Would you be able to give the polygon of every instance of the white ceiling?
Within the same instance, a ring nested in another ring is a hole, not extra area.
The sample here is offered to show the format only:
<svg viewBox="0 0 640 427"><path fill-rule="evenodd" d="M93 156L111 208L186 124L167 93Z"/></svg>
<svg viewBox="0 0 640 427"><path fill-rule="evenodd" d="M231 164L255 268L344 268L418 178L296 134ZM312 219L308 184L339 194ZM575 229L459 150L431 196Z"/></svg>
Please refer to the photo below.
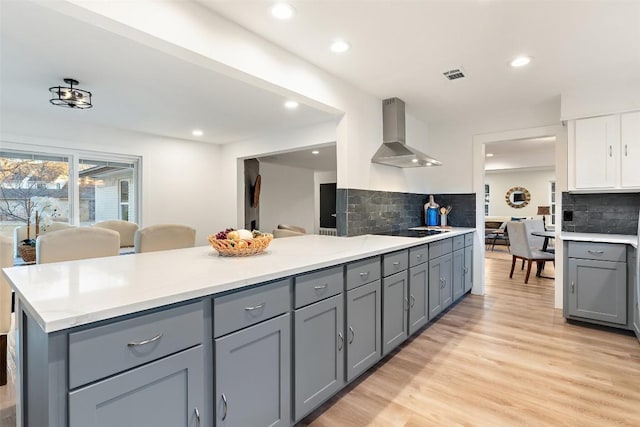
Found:
<svg viewBox="0 0 640 427"><path fill-rule="evenodd" d="M269 16L269 7L276 2L259 0L200 0L208 7L251 31L382 99L397 96L405 101L413 113L428 123L471 115L480 111L503 111L540 104L559 97L560 93L570 89L640 80L640 1L569 1L428 0L416 1L390 0L344 0L340 1L300 0L289 1L296 9L296 16L288 21L277 21ZM352 50L340 56L327 50L331 40L339 36L350 42ZM507 63L520 53L535 57L528 67L513 69ZM441 73L461 65L469 76L465 79L447 81Z"/></svg>
<svg viewBox="0 0 640 427"><path fill-rule="evenodd" d="M331 115L301 104L297 110L288 110L283 107L285 99L278 95L221 75L54 11L30 2L1 0L0 27L0 113L12 111L34 117L33 126L38 127L38 116L72 123L79 121L175 138L221 143L236 141L275 131L333 120ZM49 87L63 85L65 76L80 80L79 87L93 93L93 109L75 110L53 106L49 102ZM190 134L196 128L203 130L205 135L198 138Z"/></svg>
<svg viewBox="0 0 640 427"><path fill-rule="evenodd" d="M485 171L494 171L520 169L529 169L536 168L555 169L555 146L556 142L555 137L542 137L519 140L490 143L485 145L485 153L493 154L493 157L485 157Z"/></svg>
<svg viewBox="0 0 640 427"><path fill-rule="evenodd" d="M284 153L261 157L259 159L260 162L270 163L320 171L337 171L336 148L335 143L331 145ZM313 149L319 154L312 154Z"/></svg>

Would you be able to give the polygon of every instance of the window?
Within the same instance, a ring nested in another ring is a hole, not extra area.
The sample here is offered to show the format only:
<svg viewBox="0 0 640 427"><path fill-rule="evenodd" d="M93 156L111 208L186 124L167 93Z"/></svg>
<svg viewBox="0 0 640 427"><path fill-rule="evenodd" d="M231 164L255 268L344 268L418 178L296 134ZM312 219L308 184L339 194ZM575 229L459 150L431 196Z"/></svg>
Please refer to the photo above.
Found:
<svg viewBox="0 0 640 427"><path fill-rule="evenodd" d="M83 153L60 149L60 153L30 152L21 150L26 144L18 144L6 143L10 147L15 144L18 149L0 151L0 234L12 238L14 227L27 224L27 219L35 223L36 211L41 225L45 227L52 222L66 222L78 225L90 225L98 221L120 219L136 222L138 215L138 159L130 156L92 154L88 157L84 157ZM48 150L58 150L53 148L44 148Z"/></svg>
<svg viewBox="0 0 640 427"><path fill-rule="evenodd" d="M490 185L485 183L484 188L484 215L487 216L489 215L490 194Z"/></svg>
<svg viewBox="0 0 640 427"><path fill-rule="evenodd" d="M555 181L551 181L550 184L550 203L551 211L550 209L551 215L551 225L555 225L556 200L556 185Z"/></svg>

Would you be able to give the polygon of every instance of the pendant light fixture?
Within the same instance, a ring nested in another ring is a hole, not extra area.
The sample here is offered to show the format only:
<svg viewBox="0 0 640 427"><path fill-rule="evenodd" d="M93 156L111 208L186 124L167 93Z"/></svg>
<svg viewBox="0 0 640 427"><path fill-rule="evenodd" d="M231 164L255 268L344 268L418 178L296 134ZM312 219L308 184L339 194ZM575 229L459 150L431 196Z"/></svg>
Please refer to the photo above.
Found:
<svg viewBox="0 0 640 427"><path fill-rule="evenodd" d="M50 104L68 108L85 109L92 108L91 97L92 96L91 92L74 87L74 85L78 85L78 81L71 78L65 78L64 81L69 87L58 86L49 88L51 95Z"/></svg>

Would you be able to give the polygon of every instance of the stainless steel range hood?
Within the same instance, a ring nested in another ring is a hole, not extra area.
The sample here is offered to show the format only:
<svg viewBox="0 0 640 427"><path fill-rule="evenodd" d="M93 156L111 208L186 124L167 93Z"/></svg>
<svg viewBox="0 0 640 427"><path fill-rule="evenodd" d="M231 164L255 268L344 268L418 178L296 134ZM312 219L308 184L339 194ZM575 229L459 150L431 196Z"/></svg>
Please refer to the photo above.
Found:
<svg viewBox="0 0 640 427"><path fill-rule="evenodd" d="M372 158L371 162L402 168L417 167L440 166L442 163L430 156L425 154L418 150L407 145L405 139L406 132L405 119L405 105L403 101L398 98L383 99L383 143Z"/></svg>

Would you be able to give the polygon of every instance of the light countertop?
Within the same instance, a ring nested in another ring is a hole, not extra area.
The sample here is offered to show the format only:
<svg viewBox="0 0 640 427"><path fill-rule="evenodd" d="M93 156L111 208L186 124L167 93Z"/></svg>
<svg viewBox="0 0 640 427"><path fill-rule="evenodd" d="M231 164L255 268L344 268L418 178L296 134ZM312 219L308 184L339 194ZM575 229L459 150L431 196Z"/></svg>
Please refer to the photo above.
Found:
<svg viewBox="0 0 640 427"><path fill-rule="evenodd" d="M309 235L273 240L264 254L246 257L221 257L209 246L66 262L7 268L3 270L21 303L30 311L43 330L48 333L153 308L198 298L352 261L475 231L471 228L455 228L449 232L434 236L419 238L367 235L346 238L329 236Z"/></svg>
<svg viewBox="0 0 640 427"><path fill-rule="evenodd" d="M636 248L638 247L638 236L634 235L609 234L591 233L561 232L559 236L560 240L573 241L579 241L601 243L613 243L628 244Z"/></svg>

